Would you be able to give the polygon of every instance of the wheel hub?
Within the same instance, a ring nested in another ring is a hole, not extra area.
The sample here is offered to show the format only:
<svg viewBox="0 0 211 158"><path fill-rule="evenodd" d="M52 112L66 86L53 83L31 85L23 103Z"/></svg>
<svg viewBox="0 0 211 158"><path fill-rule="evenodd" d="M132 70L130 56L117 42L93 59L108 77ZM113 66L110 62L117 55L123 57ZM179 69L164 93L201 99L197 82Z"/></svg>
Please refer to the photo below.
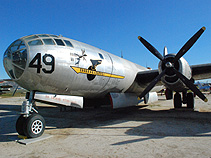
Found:
<svg viewBox="0 0 211 158"><path fill-rule="evenodd" d="M34 134L38 134L42 131L43 125L43 124L40 120L36 120L32 123L31 130Z"/></svg>

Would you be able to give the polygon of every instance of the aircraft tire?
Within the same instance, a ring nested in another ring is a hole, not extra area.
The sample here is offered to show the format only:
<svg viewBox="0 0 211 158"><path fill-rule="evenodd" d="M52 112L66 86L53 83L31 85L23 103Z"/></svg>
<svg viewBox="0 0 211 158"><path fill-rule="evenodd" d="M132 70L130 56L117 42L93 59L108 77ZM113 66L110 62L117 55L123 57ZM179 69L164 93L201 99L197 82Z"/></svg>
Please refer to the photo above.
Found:
<svg viewBox="0 0 211 158"><path fill-rule="evenodd" d="M176 109L177 108L181 108L182 107L182 103L181 96L178 92L174 95L174 108Z"/></svg>
<svg viewBox="0 0 211 158"><path fill-rule="evenodd" d="M29 138L34 138L38 137L42 135L45 129L45 121L43 117L41 115L37 114L33 114L29 116L26 120L24 124L24 134Z"/></svg>
<svg viewBox="0 0 211 158"><path fill-rule="evenodd" d="M194 107L194 96L192 92L189 92L187 95L187 108L193 109Z"/></svg>
<svg viewBox="0 0 211 158"><path fill-rule="evenodd" d="M166 100L171 100L173 97L173 92L169 89L167 88L165 92Z"/></svg>
<svg viewBox="0 0 211 158"><path fill-rule="evenodd" d="M25 116L24 118L23 115L20 115L16 122L16 130L19 135L25 136L24 131L24 123L26 120Z"/></svg>

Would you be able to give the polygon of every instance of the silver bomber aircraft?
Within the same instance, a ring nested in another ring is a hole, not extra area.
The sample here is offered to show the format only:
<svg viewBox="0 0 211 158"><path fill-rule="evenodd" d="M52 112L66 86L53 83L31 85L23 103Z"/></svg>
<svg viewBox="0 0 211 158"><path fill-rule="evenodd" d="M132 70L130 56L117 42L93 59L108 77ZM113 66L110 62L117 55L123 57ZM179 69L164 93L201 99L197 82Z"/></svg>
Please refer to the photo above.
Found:
<svg viewBox="0 0 211 158"><path fill-rule="evenodd" d="M142 37L138 37L141 43L154 55L160 60L157 70L151 70L97 48L81 42L60 36L45 34L39 34L22 37L11 44L5 52L3 61L6 72L12 79L22 87L30 91L27 97L28 100L23 102L21 109L21 114L16 123L16 129L18 134L30 137L38 137L42 135L45 129L45 121L41 115L39 115L34 103L35 99L41 100L43 96L47 100L51 99L60 102L65 102L66 105L83 108L84 106L97 103L102 104L111 104L113 108L123 107L137 104L141 98L144 98L146 104L153 96L154 86L163 85L167 88L166 95L166 99L174 99L174 108L180 108L182 104L187 104L187 108L194 108L194 93L206 103L207 99L194 84L194 80L211 78L211 63L198 65L189 66L186 60L182 57L193 45L198 39L204 31L206 27L202 27L199 31L194 34L176 54L168 54L166 46L164 50L163 56L148 42ZM173 98L173 91L176 92Z"/></svg>

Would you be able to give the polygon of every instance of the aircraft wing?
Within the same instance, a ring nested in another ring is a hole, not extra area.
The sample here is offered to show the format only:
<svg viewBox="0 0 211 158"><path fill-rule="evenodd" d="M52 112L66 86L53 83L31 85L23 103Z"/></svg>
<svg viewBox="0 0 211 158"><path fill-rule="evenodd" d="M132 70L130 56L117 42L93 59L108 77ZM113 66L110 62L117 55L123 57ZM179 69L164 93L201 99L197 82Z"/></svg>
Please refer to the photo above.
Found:
<svg viewBox="0 0 211 158"><path fill-rule="evenodd" d="M148 70L144 71L138 72L135 80L139 85L146 85L153 81L153 79L155 79L159 74L158 70ZM157 83L159 84L160 83L161 85L161 82Z"/></svg>
<svg viewBox="0 0 211 158"><path fill-rule="evenodd" d="M11 84L6 82L10 81L14 81L10 79L3 79L1 80L0 81L0 95L4 94L6 92L11 90L9 89L13 87L13 85Z"/></svg>
<svg viewBox="0 0 211 158"><path fill-rule="evenodd" d="M4 94L6 91L10 91L10 88L13 86L7 85L3 85L1 86L0 87L0 95Z"/></svg>
<svg viewBox="0 0 211 158"><path fill-rule="evenodd" d="M192 71L192 75L194 79L195 80L206 79L211 78L211 63L207 64L205 64L195 65L191 66Z"/></svg>
<svg viewBox="0 0 211 158"><path fill-rule="evenodd" d="M3 88L12 88L14 86L10 85L2 85L1 84L0 89Z"/></svg>
<svg viewBox="0 0 211 158"><path fill-rule="evenodd" d="M211 78L211 63L207 64L193 65L191 66L192 72L192 78L195 80L207 79ZM143 85L145 84L146 85L152 82L159 74L158 70L147 70L145 71L141 71L137 73L136 79L135 79L138 84ZM160 81L155 85L161 85L162 83Z"/></svg>
<svg viewBox="0 0 211 158"><path fill-rule="evenodd" d="M11 79L0 79L0 83L6 81L14 81Z"/></svg>

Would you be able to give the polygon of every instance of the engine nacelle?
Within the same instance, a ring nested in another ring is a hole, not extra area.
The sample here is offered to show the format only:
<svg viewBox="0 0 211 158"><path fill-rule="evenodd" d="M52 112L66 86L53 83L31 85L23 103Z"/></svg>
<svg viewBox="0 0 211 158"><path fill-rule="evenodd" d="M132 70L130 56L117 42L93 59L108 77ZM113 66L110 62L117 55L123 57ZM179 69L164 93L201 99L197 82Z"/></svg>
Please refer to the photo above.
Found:
<svg viewBox="0 0 211 158"><path fill-rule="evenodd" d="M113 109L121 108L126 107L138 105L140 103L144 101L144 99L138 99L138 97L133 93L110 93L110 101ZM145 100L148 103L150 103L158 101L158 97L156 92L149 92Z"/></svg>
<svg viewBox="0 0 211 158"><path fill-rule="evenodd" d="M165 86L171 90L178 92L181 92L188 89L178 76L177 76L171 68L167 68L165 73L161 79L161 80ZM182 57L175 63L174 64L174 68L176 69L187 78L190 80L192 76L191 68L190 67L187 61ZM175 54L169 54L165 56L165 61L172 63L173 60L175 56ZM166 67L166 64L161 61L158 68L160 74Z"/></svg>

